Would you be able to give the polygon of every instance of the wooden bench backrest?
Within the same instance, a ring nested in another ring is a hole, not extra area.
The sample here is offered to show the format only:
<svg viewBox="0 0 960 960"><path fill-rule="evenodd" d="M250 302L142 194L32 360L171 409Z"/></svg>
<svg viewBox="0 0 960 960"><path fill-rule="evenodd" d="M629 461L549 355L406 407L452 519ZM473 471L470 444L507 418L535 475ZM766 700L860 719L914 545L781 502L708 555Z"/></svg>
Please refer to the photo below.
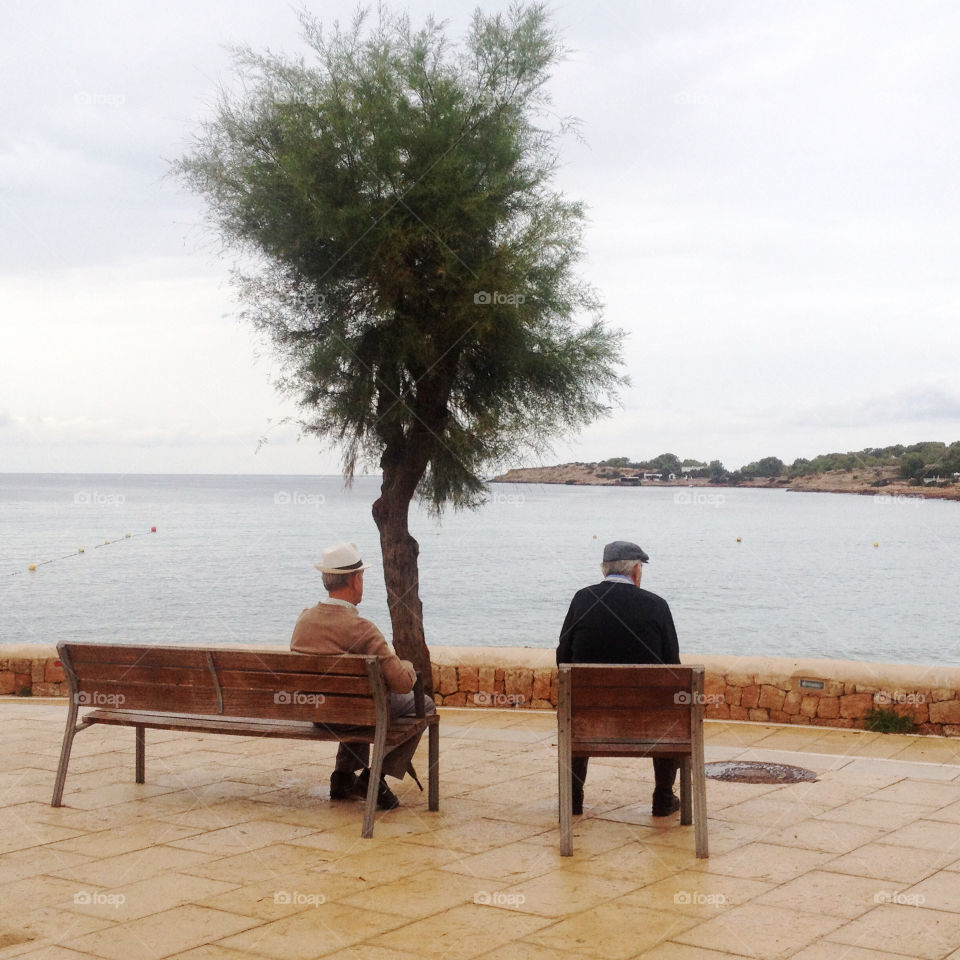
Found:
<svg viewBox="0 0 960 960"><path fill-rule="evenodd" d="M387 696L376 657L355 655L323 656L290 652L221 650L188 647L76 643L60 643L57 648L74 695L81 706L190 714L369 725L377 723L377 688L382 698Z"/></svg>
<svg viewBox="0 0 960 960"><path fill-rule="evenodd" d="M560 668L560 697L569 696L572 740L579 743L621 741L685 745L691 743L694 718L702 715L703 668L674 665L635 666L630 665L563 664Z"/></svg>

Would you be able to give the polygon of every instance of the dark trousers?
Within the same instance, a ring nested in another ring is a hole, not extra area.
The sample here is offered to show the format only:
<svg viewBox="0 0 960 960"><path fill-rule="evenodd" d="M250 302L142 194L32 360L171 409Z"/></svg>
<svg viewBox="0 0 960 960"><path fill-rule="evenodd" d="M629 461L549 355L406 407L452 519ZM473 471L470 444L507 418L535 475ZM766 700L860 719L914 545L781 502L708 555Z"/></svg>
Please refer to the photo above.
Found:
<svg viewBox="0 0 960 960"><path fill-rule="evenodd" d="M355 772L370 766L370 744L341 742L339 745L334 769L343 772ZM403 778L421 737L417 736L394 748L384 756L383 774L399 779ZM403 694L392 693L390 697L391 717L396 718L415 715L415 701L413 692ZM425 697L425 714L435 713L435 705L430 697Z"/></svg>
<svg viewBox="0 0 960 960"><path fill-rule="evenodd" d="M672 758L653 758L655 781L655 793L664 796L672 794L679 763ZM571 764L571 770L574 796L582 796L589 758L583 758L573 757Z"/></svg>

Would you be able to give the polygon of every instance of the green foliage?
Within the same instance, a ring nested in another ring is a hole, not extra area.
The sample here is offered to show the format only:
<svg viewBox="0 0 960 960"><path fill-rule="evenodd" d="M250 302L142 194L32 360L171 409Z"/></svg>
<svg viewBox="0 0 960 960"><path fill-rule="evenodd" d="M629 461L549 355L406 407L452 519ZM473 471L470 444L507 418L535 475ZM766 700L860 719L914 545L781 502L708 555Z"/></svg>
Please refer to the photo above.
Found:
<svg viewBox="0 0 960 960"><path fill-rule="evenodd" d="M715 460L708 463L709 479L711 483L723 483L728 474L721 461Z"/></svg>
<svg viewBox="0 0 960 960"><path fill-rule="evenodd" d="M903 478L920 478L923 474L926 466L926 462L923 455L918 452L905 453L900 459L899 466L899 475Z"/></svg>
<svg viewBox="0 0 960 960"><path fill-rule="evenodd" d="M785 464L779 458L771 456L752 463L742 468L742 473L748 476L771 477L778 477L785 473Z"/></svg>
<svg viewBox="0 0 960 960"><path fill-rule="evenodd" d="M913 728L915 722L908 716L901 716L892 710L876 708L866 714L864 721L866 729L883 733L909 733Z"/></svg>
<svg viewBox="0 0 960 960"><path fill-rule="evenodd" d="M361 13L347 30L336 24L330 34L309 13L300 14L311 62L241 49L235 52L244 92L223 96L216 115L175 170L208 201L211 219L228 243L255 256L263 268L237 277L248 320L272 342L283 364L282 389L300 403L304 431L341 447L348 478L361 464L379 463L387 482L421 494L433 507L473 505L485 489L483 475L491 467L545 448L551 434L573 430L603 414L620 384L620 333L603 325L597 296L573 271L581 256L582 207L553 188L559 131L551 128L547 79L564 54L543 5L512 7L507 16L476 13L462 50L455 50L432 18L420 30L382 10L372 26Z"/></svg>

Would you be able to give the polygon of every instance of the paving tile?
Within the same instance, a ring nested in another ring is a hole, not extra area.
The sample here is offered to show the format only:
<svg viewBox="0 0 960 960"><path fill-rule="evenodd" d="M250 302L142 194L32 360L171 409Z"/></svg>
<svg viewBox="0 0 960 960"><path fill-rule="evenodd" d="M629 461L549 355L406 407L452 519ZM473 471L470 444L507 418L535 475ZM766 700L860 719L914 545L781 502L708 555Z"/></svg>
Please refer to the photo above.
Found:
<svg viewBox="0 0 960 960"><path fill-rule="evenodd" d="M764 840L777 845L792 846L838 854L853 850L865 844L885 837L886 831L883 827L818 819L810 819L778 831L774 831L764 836Z"/></svg>
<svg viewBox="0 0 960 960"><path fill-rule="evenodd" d="M711 815L719 819L748 823L762 822L774 830L779 830L826 812L829 808L824 806L798 801L788 800L782 793L772 797L762 797L724 808Z"/></svg>
<svg viewBox="0 0 960 960"><path fill-rule="evenodd" d="M50 849L65 850L86 855L98 859L119 855L158 844L164 844L197 833L196 828L179 826L157 820L145 820L130 826L113 827L110 829L84 833L50 845Z"/></svg>
<svg viewBox="0 0 960 960"><path fill-rule="evenodd" d="M327 863L324 852L280 843L219 859L203 857L195 865L181 868L182 872L233 883L238 878L265 880L285 876L292 872L309 872ZM198 856L196 851L180 851Z"/></svg>
<svg viewBox="0 0 960 960"><path fill-rule="evenodd" d="M900 892L906 905L916 904L923 907L960 914L960 878L956 873L949 871L941 871L912 886L904 888Z"/></svg>
<svg viewBox="0 0 960 960"><path fill-rule="evenodd" d="M915 804L923 804L939 808L960 801L960 784L934 782L912 779L914 780L903 780L874 792L871 796L872 799ZM955 777L958 771L954 771Z"/></svg>
<svg viewBox="0 0 960 960"><path fill-rule="evenodd" d="M322 877L329 875L359 877L372 884L387 883L405 876L423 871L428 868L444 868L457 860L461 855L456 852L410 844L399 841L390 845L388 854L381 848L366 845L355 852L344 855L322 851L311 851L317 858L315 872Z"/></svg>
<svg viewBox="0 0 960 960"><path fill-rule="evenodd" d="M745 960L753 960L755 953L738 953L720 952L690 945L671 942L662 942L651 950L638 954L635 960L734 960L739 957Z"/></svg>
<svg viewBox="0 0 960 960"><path fill-rule="evenodd" d="M806 948L793 956L790 960L905 960L905 956L912 959L910 954L897 953L879 949L870 949L862 945L854 946L846 944L841 948L834 942L823 941Z"/></svg>
<svg viewBox="0 0 960 960"><path fill-rule="evenodd" d="M707 873L743 877L777 883L783 883L820 866L832 858L829 853L756 842L716 857L711 856L709 860L697 860L694 868Z"/></svg>
<svg viewBox="0 0 960 960"><path fill-rule="evenodd" d="M41 847L11 852L0 856L0 884L48 873L56 873L78 867L91 862L90 858L83 855Z"/></svg>
<svg viewBox="0 0 960 960"><path fill-rule="evenodd" d="M311 832L308 828L262 819L233 825L176 840L168 841L168 845L183 849L199 851L220 856L227 856L261 848L277 842L284 842L296 837L305 835Z"/></svg>
<svg viewBox="0 0 960 960"><path fill-rule="evenodd" d="M890 889L890 884L876 879L831 872L824 870L813 870L793 880L781 885L758 897L755 902L761 905L782 907L793 910L849 919L857 917L874 908L878 902L877 898Z"/></svg>
<svg viewBox="0 0 960 960"><path fill-rule="evenodd" d="M16 806L5 809L5 826L0 836L0 854L21 850L48 844L78 835L78 831L75 829L37 822L33 820L22 820L16 814Z"/></svg>
<svg viewBox="0 0 960 960"><path fill-rule="evenodd" d="M829 810L821 814L818 819L826 821L834 821L881 827L891 831L929 815L936 809L932 806L897 802L868 798L862 798Z"/></svg>
<svg viewBox="0 0 960 960"><path fill-rule="evenodd" d="M956 852L947 853L919 848L898 846L892 844L870 843L830 861L822 866L827 871L885 880L893 883L912 884L946 867L957 860Z"/></svg>
<svg viewBox="0 0 960 960"><path fill-rule="evenodd" d="M203 945L178 954L177 960L256 960L262 956L230 949L214 944Z"/></svg>
<svg viewBox="0 0 960 960"><path fill-rule="evenodd" d="M394 915L382 914L366 909L333 903L319 906L218 941L218 945L281 960L303 960L326 955L400 926L408 921ZM384 946L395 946L385 942Z"/></svg>
<svg viewBox="0 0 960 960"><path fill-rule="evenodd" d="M520 912L508 906L478 904L474 903L455 907L370 939L372 944L430 957L448 958L455 957L459 960L469 960L515 940L530 939L534 932L552 923L549 919Z"/></svg>
<svg viewBox="0 0 960 960"><path fill-rule="evenodd" d="M419 955L399 951L391 948L374 946L367 944L359 944L326 955L327 960L416 960Z"/></svg>
<svg viewBox="0 0 960 960"><path fill-rule="evenodd" d="M176 908L76 938L70 945L76 949L110 960L152 960L178 954L188 949L205 944L253 926L257 920L229 913L189 905Z"/></svg>
<svg viewBox="0 0 960 960"><path fill-rule="evenodd" d="M778 960L789 957L812 942L837 929L844 922L837 918L750 903L727 911L714 918L672 938L679 943L770 960Z"/></svg>
<svg viewBox="0 0 960 960"><path fill-rule="evenodd" d="M93 916L119 923L124 923L210 897L235 888L237 884L213 880L176 873L165 873L136 882L98 891L82 890L73 896L66 908L84 916Z"/></svg>
<svg viewBox="0 0 960 960"><path fill-rule="evenodd" d="M411 836L409 842L469 853L481 853L492 849L499 848L519 840L532 840L544 831L537 825L514 823L482 816L465 822L456 823L441 828ZM557 835L554 842L560 842Z"/></svg>
<svg viewBox="0 0 960 960"><path fill-rule="evenodd" d="M950 913L900 904L880 905L864 916L829 934L826 939L832 942L860 946L868 945L922 960L938 960L960 943L960 917Z"/></svg>
<svg viewBox="0 0 960 960"><path fill-rule="evenodd" d="M646 885L619 899L619 903L635 903L638 907L705 919L709 919L734 906L750 901L775 888L772 884L755 880L706 874L695 870L684 870L658 881Z"/></svg>
<svg viewBox="0 0 960 960"><path fill-rule="evenodd" d="M481 900L488 898L495 905L499 902L519 911L547 917L561 918L571 913L571 905L576 904L576 910L591 910L600 904L612 901L635 889L644 881L640 878L629 879L604 877L574 872L567 869L558 869L529 880L525 880L497 891L483 890L474 895Z"/></svg>
<svg viewBox="0 0 960 960"><path fill-rule="evenodd" d="M56 876L83 884L111 888L133 883L164 872L195 868L209 859L208 855L195 851L182 850L162 845L152 847L98 860L89 860L80 864L52 869L48 871Z"/></svg>
<svg viewBox="0 0 960 960"><path fill-rule="evenodd" d="M28 913L15 916L0 916L0 957L7 958L56 944L66 947L75 947L74 940L93 931L109 930L115 925L99 919L82 917L50 907L45 907Z"/></svg>
<svg viewBox="0 0 960 960"><path fill-rule="evenodd" d="M308 870L275 876L197 900L198 905L271 921L311 909L320 897L326 903L342 901L352 895L373 888L372 884L360 878L328 875L320 879L314 870Z"/></svg>
<svg viewBox="0 0 960 960"><path fill-rule="evenodd" d="M884 836L880 842L947 852L953 849L955 857L960 858L960 831L954 823L921 819L904 826Z"/></svg>
<svg viewBox="0 0 960 960"><path fill-rule="evenodd" d="M474 877L502 881L509 884L528 879L556 868L560 864L559 842L555 848L519 841L479 854L457 858L443 867L444 870Z"/></svg>
<svg viewBox="0 0 960 960"><path fill-rule="evenodd" d="M561 858L565 868L575 872L610 878L632 880L639 877L651 883L693 866L698 862L694 850L680 849L666 845L633 842L603 854L593 855L575 849L572 858Z"/></svg>
<svg viewBox="0 0 960 960"><path fill-rule="evenodd" d="M528 941L545 947L571 951L580 956L599 957L609 960L625 960L651 948L663 940L674 939L686 929L697 924L697 919L678 915L666 915L661 912L642 908L631 902L616 901L603 904L587 912L570 917L525 938Z"/></svg>

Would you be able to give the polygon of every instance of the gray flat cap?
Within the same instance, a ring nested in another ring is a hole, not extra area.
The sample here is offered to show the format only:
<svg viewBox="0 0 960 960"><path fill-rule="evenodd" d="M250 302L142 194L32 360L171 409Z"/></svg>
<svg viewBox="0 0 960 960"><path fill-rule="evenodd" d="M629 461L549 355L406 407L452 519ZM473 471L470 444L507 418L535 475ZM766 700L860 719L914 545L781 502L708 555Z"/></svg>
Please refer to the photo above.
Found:
<svg viewBox="0 0 960 960"><path fill-rule="evenodd" d="M603 563L625 560L629 561L636 560L645 563L649 561L649 557L638 544L627 541L614 541L605 545L603 555Z"/></svg>

